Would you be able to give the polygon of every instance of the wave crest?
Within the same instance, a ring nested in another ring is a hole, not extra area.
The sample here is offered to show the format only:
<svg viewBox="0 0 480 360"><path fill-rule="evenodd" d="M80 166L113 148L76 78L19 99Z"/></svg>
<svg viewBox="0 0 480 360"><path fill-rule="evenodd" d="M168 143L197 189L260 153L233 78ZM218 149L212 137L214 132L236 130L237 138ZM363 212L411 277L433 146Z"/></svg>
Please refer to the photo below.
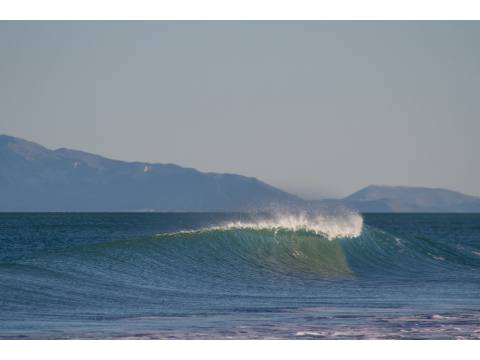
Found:
<svg viewBox="0 0 480 360"><path fill-rule="evenodd" d="M211 231L220 230L236 230L240 229L265 230L270 230L277 231L281 230L294 231L302 231L311 232L325 237L331 240L338 238L354 238L361 235L363 227L363 219L359 213L347 212L349 213L331 215L299 213L297 214L276 214L272 216L245 221L240 220L228 222L218 226L213 226L203 230Z"/></svg>

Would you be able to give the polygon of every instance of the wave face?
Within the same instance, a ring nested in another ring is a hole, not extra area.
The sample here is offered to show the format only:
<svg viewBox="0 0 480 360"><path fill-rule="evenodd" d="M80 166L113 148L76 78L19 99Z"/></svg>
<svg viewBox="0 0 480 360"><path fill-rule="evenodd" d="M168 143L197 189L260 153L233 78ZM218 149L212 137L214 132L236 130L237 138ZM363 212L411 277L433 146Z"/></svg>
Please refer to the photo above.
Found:
<svg viewBox="0 0 480 360"><path fill-rule="evenodd" d="M1 232L0 279L0 337L54 338L165 337L192 338L261 337L298 338L435 338L480 337L471 327L480 320L480 243L480 215L360 215L355 213L319 214L289 214L6 214L0 215ZM424 333L419 333L413 324L425 321Z"/></svg>

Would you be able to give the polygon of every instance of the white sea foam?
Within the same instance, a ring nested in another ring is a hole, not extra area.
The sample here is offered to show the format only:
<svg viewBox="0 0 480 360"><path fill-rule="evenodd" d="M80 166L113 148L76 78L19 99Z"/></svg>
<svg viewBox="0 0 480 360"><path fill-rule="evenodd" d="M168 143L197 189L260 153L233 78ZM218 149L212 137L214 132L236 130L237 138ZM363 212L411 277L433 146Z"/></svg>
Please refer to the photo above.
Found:
<svg viewBox="0 0 480 360"><path fill-rule="evenodd" d="M273 215L253 217L248 220L239 220L227 222L198 229L190 230L183 230L170 233L161 233L156 236L160 236L182 234L190 234L213 231L240 230L269 230L277 232L282 230L291 231L304 231L313 233L324 236L331 240L338 238L354 238L361 235L363 227L363 218L356 212L347 211L341 214L327 214L291 213L278 213Z"/></svg>
<svg viewBox="0 0 480 360"><path fill-rule="evenodd" d="M219 226L215 226L208 229L209 230L249 229L258 230L273 230L306 231L325 236L331 240L337 238L354 238L361 234L363 226L363 219L358 213L348 212L349 213L331 215L317 214L313 215L305 213L287 214L277 214L271 217L245 221L234 221L225 223Z"/></svg>
<svg viewBox="0 0 480 360"><path fill-rule="evenodd" d="M315 232L313 233L324 235L330 239L345 237L352 238L360 235L363 227L363 220L361 216L357 214L351 214L339 216L333 216L317 215L313 216L304 214L285 214L281 215L277 215L270 219L260 219L256 221L236 221L227 223L221 226L222 229L243 229L266 230L279 230L304 231Z"/></svg>

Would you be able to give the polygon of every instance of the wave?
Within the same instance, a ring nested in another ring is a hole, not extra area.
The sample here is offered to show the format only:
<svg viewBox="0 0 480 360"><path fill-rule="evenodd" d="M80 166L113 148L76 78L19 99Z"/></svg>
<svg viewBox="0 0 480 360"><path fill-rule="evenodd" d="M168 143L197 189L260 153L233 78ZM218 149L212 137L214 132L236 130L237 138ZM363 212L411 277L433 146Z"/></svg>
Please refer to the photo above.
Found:
<svg viewBox="0 0 480 360"><path fill-rule="evenodd" d="M32 223L30 233L25 233L21 222L6 233L14 233L11 241L3 245L8 255L0 258L0 300L2 307L0 335L4 337L53 338L147 337L154 333L161 337L276 337L336 338L351 337L396 337L400 338L469 336L479 318L474 313L479 307L480 249L477 216L461 221L461 216L446 216L414 215L365 215L365 223L360 215L352 213L320 214L285 213L281 214L140 214L104 215L96 214L60 215L61 228L49 216L42 215L39 227L28 214L25 222Z"/></svg>
<svg viewBox="0 0 480 360"><path fill-rule="evenodd" d="M330 214L299 214L258 215L245 219L225 222L192 230L183 230L150 236L85 245L41 254L31 258L14 261L16 267L39 274L57 274L59 278L71 277L95 283L96 287L116 281L120 281L137 286L174 288L188 284L189 291L220 287L242 288L244 292L254 284L269 287L272 282L298 280L367 278L375 277L413 279L443 277L458 278L462 273L476 271L480 268L480 258L473 249L466 247L458 248L453 244L415 237L402 238L364 224L361 215L354 213Z"/></svg>

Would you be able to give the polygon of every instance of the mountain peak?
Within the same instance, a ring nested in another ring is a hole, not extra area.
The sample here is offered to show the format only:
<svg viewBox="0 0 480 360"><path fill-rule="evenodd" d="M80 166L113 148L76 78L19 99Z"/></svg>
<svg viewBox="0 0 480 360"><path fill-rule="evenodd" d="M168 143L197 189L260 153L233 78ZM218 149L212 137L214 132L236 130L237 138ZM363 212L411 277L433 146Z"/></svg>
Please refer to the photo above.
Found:
<svg viewBox="0 0 480 360"><path fill-rule="evenodd" d="M427 212L465 212L480 211L480 198L447 189L406 186L390 186L370 185L344 198L343 201L347 203L351 206L361 211L376 211Z"/></svg>
<svg viewBox="0 0 480 360"><path fill-rule="evenodd" d="M51 151L46 148L36 143L27 140L3 134L0 137L0 146L7 148L13 153L22 158L26 160L32 160L36 159L43 158Z"/></svg>

